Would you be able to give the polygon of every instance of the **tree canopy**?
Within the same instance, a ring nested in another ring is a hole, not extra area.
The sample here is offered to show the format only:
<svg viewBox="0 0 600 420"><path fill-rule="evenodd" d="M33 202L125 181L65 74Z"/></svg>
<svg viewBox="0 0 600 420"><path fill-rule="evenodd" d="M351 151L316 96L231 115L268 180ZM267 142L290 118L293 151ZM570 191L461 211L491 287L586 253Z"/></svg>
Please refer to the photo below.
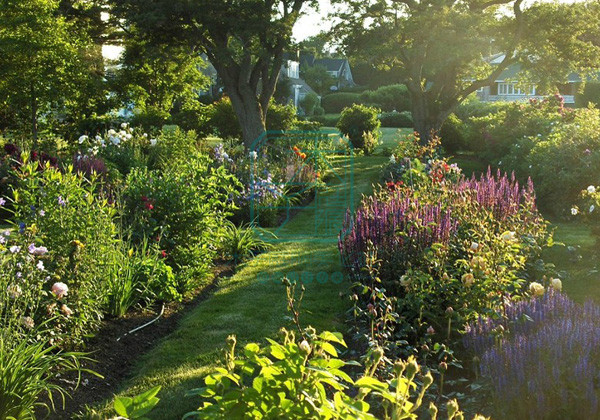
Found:
<svg viewBox="0 0 600 420"><path fill-rule="evenodd" d="M86 66L85 51L91 45L86 33L65 19L59 12L59 2L55 0L3 0L0 4L0 88L1 106L22 126L28 126L35 141L38 134L38 119L41 114L45 112L46 120L50 118L51 105L55 105L53 111L69 106L69 102L77 100L78 92L90 74L90 67Z"/></svg>
<svg viewBox="0 0 600 420"><path fill-rule="evenodd" d="M244 142L247 147L265 130L266 114L277 83L285 49L289 45L293 26L303 10L303 6L313 2L312 0L199 0L191 2L186 0L156 0L150 3L144 0L115 0L115 12L152 42L182 45L206 55L219 74L236 112L243 131Z"/></svg>
<svg viewBox="0 0 600 420"><path fill-rule="evenodd" d="M478 89L491 84L509 66L519 63L523 69L523 74L541 85L560 83L573 71L584 73L597 70L600 66L600 22L597 18L600 7L599 2L587 2L572 4L538 3L525 7L522 0L376 0L368 3L358 0L338 0L343 6L338 14L341 22L334 31L347 54L397 74L409 89L415 126L423 140L427 140L433 131L438 131L446 118L461 102ZM499 63L493 65L488 58L494 54Z"/></svg>

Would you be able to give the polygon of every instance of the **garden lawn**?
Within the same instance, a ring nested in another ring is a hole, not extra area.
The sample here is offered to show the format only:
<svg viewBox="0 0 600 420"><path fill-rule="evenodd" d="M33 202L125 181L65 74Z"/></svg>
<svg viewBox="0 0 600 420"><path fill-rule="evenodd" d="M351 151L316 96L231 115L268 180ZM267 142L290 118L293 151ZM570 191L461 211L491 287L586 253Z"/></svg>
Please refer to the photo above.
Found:
<svg viewBox="0 0 600 420"><path fill-rule="evenodd" d="M380 127L381 135L381 141L379 145L375 148L374 154L379 155L385 155L385 157L389 158L389 156L397 146L399 140L413 132L415 130L408 128L400 128ZM330 127L324 127L323 129L329 132L337 129Z"/></svg>
<svg viewBox="0 0 600 420"><path fill-rule="evenodd" d="M555 241L565 245L558 245L545 251L544 260L555 264L558 271L564 279L563 288L569 297L581 303L591 299L600 304L600 289L599 254L600 250L596 246L595 240L588 226L582 223L558 221L552 224L556 228L554 237Z"/></svg>
<svg viewBox="0 0 600 420"><path fill-rule="evenodd" d="M197 408L201 402L197 399L185 397L186 391L203 385L202 378L220 362L226 337L230 334L237 334L238 348L251 341L259 341L266 336L274 336L282 326L291 327L286 309L285 288L279 281L261 282L258 278L263 272L312 272L315 268L313 262L319 261L319 271L341 272L336 233L318 243L311 239L315 221L315 209L308 207L296 215L278 234L281 238L296 237L293 241L280 243L273 249L249 261L233 277L220 280L217 291L188 314L180 323L178 329L141 358L131 378L120 391L118 395L132 395L161 384L160 402L150 417L154 419L180 419L182 415ZM348 306L347 292L349 285L346 281L321 283L313 281L307 284L302 307L301 321L303 325L312 325L319 329L344 331L344 313ZM353 200L357 205L361 195L371 192L373 182L377 182L381 165L386 161L386 157L370 156L354 158L354 191ZM325 194L346 193L350 187L350 183L341 183L329 187ZM344 209L333 209L329 216L341 227ZM111 407L107 404L102 409L106 415Z"/></svg>

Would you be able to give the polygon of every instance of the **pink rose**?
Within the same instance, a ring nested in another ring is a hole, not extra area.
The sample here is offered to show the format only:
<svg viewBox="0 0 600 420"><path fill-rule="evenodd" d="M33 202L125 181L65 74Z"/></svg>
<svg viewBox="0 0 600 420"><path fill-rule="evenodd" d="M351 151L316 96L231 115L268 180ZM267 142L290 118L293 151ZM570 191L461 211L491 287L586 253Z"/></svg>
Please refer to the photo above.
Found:
<svg viewBox="0 0 600 420"><path fill-rule="evenodd" d="M56 299L61 299L67 295L68 291L68 287L65 283L59 282L55 282L57 283L54 283L51 290L53 294L58 298Z"/></svg>

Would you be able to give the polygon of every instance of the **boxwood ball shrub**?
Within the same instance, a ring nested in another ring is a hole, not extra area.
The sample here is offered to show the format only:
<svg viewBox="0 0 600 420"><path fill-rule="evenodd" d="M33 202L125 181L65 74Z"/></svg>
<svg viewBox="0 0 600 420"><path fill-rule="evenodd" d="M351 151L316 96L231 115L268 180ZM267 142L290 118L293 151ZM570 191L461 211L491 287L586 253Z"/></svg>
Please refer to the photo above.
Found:
<svg viewBox="0 0 600 420"><path fill-rule="evenodd" d="M341 133L349 138L354 148L362 150L367 154L371 154L374 150L379 140L380 134L379 130L381 123L378 118L379 110L374 108L356 104L344 109L338 122L337 127Z"/></svg>

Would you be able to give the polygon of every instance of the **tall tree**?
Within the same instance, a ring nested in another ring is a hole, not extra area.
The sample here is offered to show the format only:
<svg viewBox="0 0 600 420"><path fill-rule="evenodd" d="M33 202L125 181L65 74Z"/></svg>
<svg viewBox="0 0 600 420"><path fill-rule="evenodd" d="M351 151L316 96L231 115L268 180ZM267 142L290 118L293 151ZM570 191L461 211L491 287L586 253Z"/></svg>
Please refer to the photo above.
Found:
<svg viewBox="0 0 600 420"><path fill-rule="evenodd" d="M265 123L270 101L274 93L283 59L284 50L289 44L293 26L302 12L302 7L314 0L155 0L151 2L144 0L114 0L116 13L125 19L152 42L184 45L205 54L216 69L230 98L242 129L244 143L248 149L256 138L265 131Z"/></svg>
<svg viewBox="0 0 600 420"><path fill-rule="evenodd" d="M185 49L179 46L170 47L165 45L152 44L134 37L128 37L125 41L125 47L120 67L116 72L115 87L123 104L134 104L136 109L144 113L163 114L166 118L176 106L198 99L198 92L208 86L208 78L202 74L201 69L205 64L199 55L194 53L189 49Z"/></svg>
<svg viewBox="0 0 600 420"><path fill-rule="evenodd" d="M366 2L362 0L337 0L345 5L338 16L342 21L334 31L348 54L367 61L399 75L408 88L411 97L413 121L423 141L427 141L433 132L439 131L444 121L462 101L478 89L492 84L503 71L513 64L520 63L526 75L537 84L546 86L564 81L569 73L575 71L582 73L598 69L600 65L600 21L597 17L600 10L600 3L591 1L576 4L538 3L525 7L522 0L374 0ZM500 63L492 65L488 59L495 52Z"/></svg>
<svg viewBox="0 0 600 420"><path fill-rule="evenodd" d="M63 107L77 95L78 83L86 73L81 54L88 45L86 36L58 13L59 2L55 0L1 0L0 5L0 95L5 107L10 109L19 117L21 122L28 120L29 130L35 143L38 136L40 115L44 114L48 120L51 112Z"/></svg>

